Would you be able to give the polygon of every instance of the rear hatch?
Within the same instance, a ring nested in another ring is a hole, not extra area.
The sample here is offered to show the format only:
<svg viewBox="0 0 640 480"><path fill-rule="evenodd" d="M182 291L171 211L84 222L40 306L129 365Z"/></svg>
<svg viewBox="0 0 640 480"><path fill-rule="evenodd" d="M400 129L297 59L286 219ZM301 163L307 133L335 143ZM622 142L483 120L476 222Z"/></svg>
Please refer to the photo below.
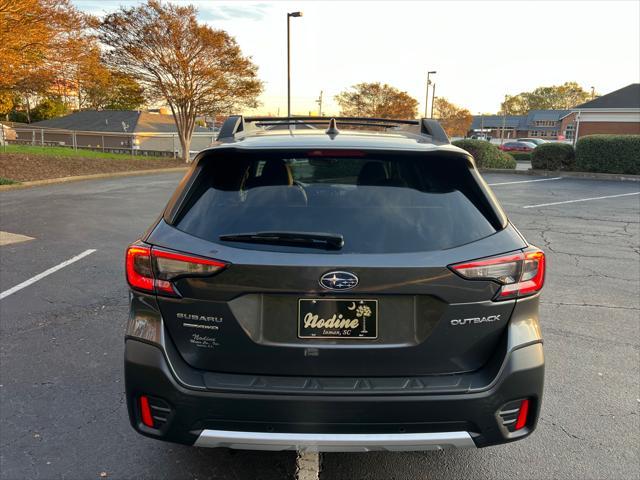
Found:
<svg viewBox="0 0 640 480"><path fill-rule="evenodd" d="M456 152L419 153L327 150L250 152L221 148L200 159L175 208L160 222L147 240L157 251L182 252L197 256L195 262L170 282L175 295L158 295L159 304L169 335L186 362L196 368L219 372L284 375L351 376L388 376L442 374L472 371L484 365L495 350L512 311L514 300L494 301L501 285L491 280L468 280L453 272L449 265L524 249L527 245L507 221L466 155ZM197 257L222 261L225 267L203 273L197 268Z"/></svg>

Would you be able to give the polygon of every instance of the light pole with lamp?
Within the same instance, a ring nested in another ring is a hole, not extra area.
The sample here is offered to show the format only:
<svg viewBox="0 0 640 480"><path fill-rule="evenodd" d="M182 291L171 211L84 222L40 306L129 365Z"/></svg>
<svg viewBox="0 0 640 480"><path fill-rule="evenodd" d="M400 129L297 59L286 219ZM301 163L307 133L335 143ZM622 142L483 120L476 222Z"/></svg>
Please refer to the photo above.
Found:
<svg viewBox="0 0 640 480"><path fill-rule="evenodd" d="M426 88L425 107L425 112L424 117L427 118L428 116L428 111L429 91L429 86L431 85L430 76L431 74L435 74L438 72L434 71L428 71L427 74L427 84Z"/></svg>
<svg viewBox="0 0 640 480"><path fill-rule="evenodd" d="M298 11L296 12L287 13L287 116L291 118L291 94L290 63L290 17L302 17L302 12Z"/></svg>

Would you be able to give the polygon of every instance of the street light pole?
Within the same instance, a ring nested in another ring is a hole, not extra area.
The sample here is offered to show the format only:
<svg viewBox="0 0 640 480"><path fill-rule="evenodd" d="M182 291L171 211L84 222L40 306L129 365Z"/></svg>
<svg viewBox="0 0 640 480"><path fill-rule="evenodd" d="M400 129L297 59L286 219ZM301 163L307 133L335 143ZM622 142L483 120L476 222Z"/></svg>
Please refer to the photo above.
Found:
<svg viewBox="0 0 640 480"><path fill-rule="evenodd" d="M429 86L431 85L430 76L431 74L435 74L438 72L434 71L428 71L427 74L426 97L425 95L425 110L424 117L427 118L428 116L428 110L429 90Z"/></svg>
<svg viewBox="0 0 640 480"><path fill-rule="evenodd" d="M290 17L301 17L303 12L297 12L287 13L287 116L291 118L291 90L290 67Z"/></svg>

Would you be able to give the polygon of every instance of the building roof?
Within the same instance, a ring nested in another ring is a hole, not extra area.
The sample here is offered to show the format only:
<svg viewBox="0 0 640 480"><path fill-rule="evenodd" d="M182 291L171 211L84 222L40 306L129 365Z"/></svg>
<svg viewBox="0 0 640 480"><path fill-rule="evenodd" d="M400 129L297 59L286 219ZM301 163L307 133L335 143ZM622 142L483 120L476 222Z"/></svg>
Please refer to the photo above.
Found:
<svg viewBox="0 0 640 480"><path fill-rule="evenodd" d="M136 111L104 110L102 111L90 110L75 112L65 116L32 123L31 126L84 131L132 133L137 123L140 112Z"/></svg>
<svg viewBox="0 0 640 480"><path fill-rule="evenodd" d="M33 123L30 126L60 129L83 131L107 132L114 133L172 133L177 132L173 116L169 115L144 111L114 110L85 110L71 113L65 116ZM194 132L211 132L207 128L195 126Z"/></svg>
<svg viewBox="0 0 640 480"><path fill-rule="evenodd" d="M597 109L640 109L640 83L635 83L622 88L575 107L574 110Z"/></svg>
<svg viewBox="0 0 640 480"><path fill-rule="evenodd" d="M558 128L555 126L538 126L533 122L540 121L551 121L558 122L567 115L571 113L571 110L532 110L526 115L507 115L504 124L506 128L511 128L517 130L553 130ZM489 129L500 129L503 125L503 115L479 115L473 117L473 121L471 127L472 130Z"/></svg>
<svg viewBox="0 0 640 480"><path fill-rule="evenodd" d="M479 115L473 117L473 121L471 127L474 130L478 130L482 128L487 129L502 128L504 121L504 126L507 128L513 128L517 129L526 116L514 115L507 115L506 118L501 115Z"/></svg>

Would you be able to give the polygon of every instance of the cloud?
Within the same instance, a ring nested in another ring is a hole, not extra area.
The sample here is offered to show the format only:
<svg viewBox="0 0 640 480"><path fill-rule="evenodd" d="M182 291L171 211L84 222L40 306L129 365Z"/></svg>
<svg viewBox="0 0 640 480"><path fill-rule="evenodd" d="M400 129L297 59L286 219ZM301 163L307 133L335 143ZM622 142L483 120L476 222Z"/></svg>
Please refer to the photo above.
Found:
<svg viewBox="0 0 640 480"><path fill-rule="evenodd" d="M193 2L199 9L198 18L202 21L208 22L238 20L244 20L261 21L266 15L271 5L264 3L247 3L232 5L231 4L213 5L209 2Z"/></svg>

